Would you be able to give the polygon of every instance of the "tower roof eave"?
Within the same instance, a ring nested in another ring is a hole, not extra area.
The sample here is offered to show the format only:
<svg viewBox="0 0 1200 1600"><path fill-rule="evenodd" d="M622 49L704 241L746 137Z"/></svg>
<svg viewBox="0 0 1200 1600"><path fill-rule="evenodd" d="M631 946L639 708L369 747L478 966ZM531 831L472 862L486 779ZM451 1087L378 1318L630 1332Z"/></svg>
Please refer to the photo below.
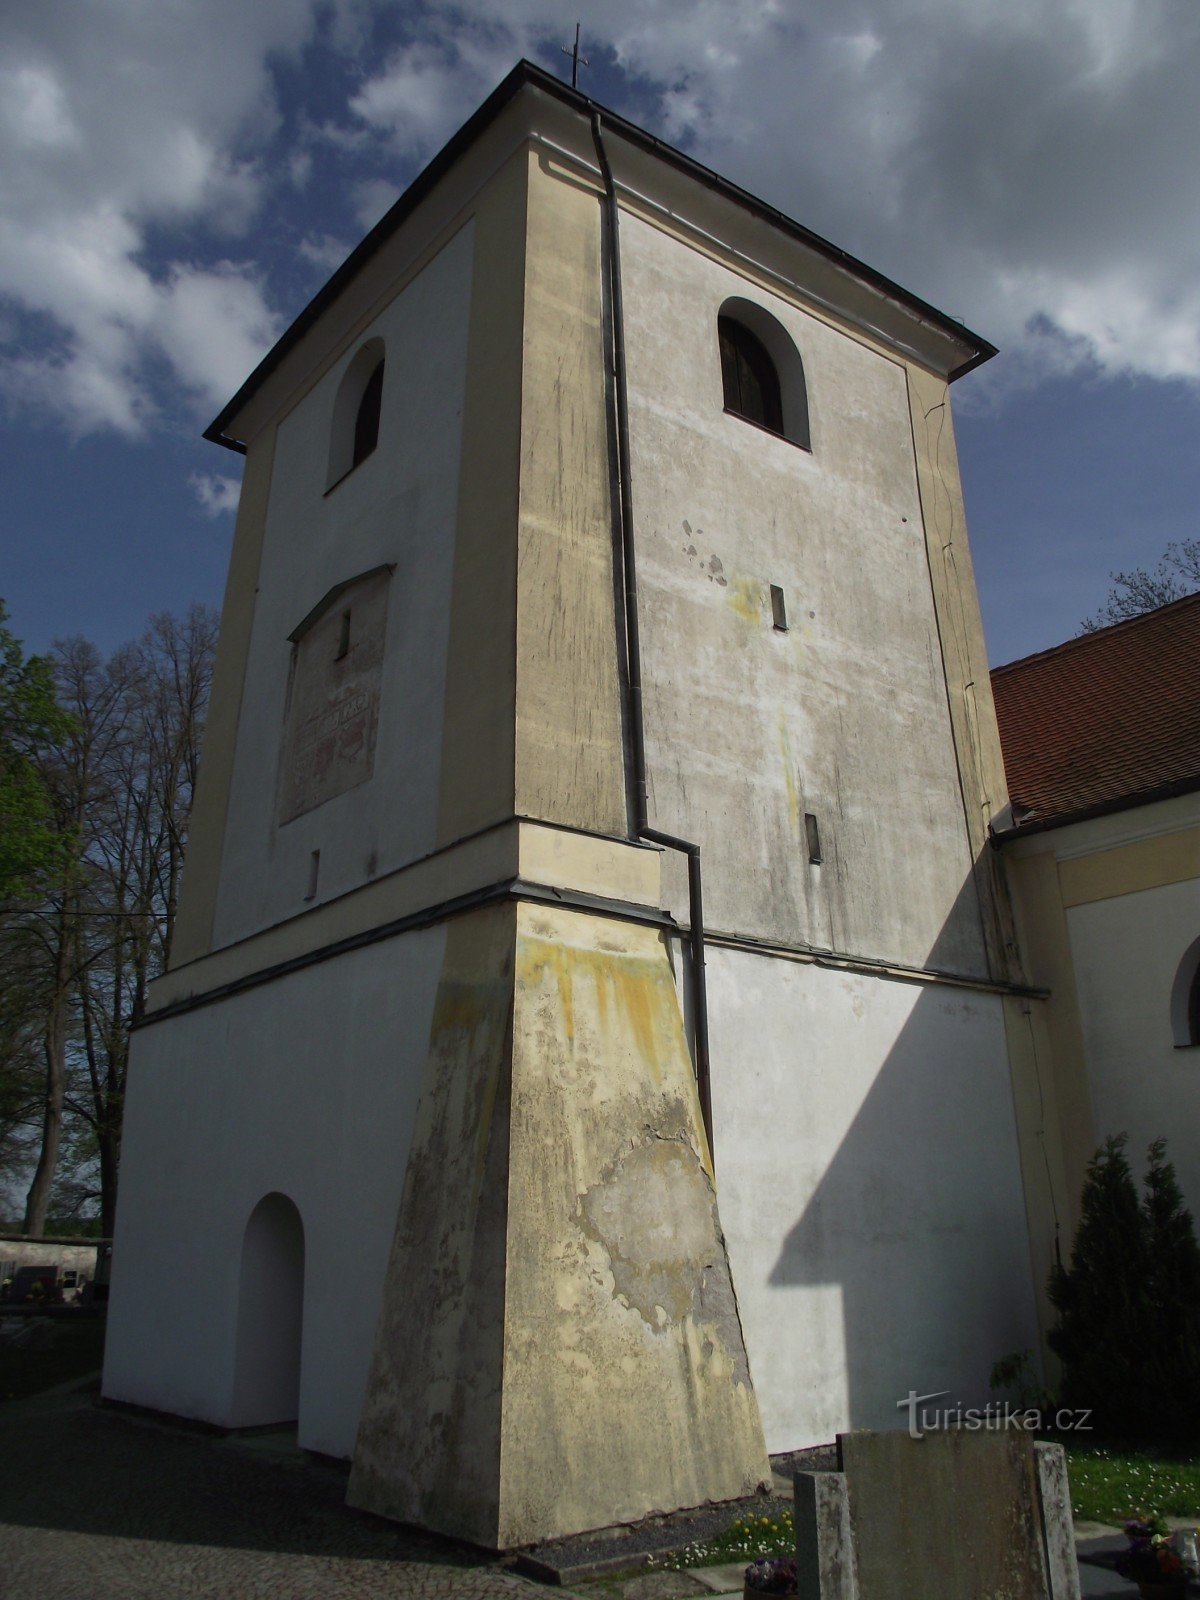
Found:
<svg viewBox="0 0 1200 1600"><path fill-rule="evenodd" d="M939 335L961 358L946 366L946 380L952 382L997 354L995 346L955 320L765 202L528 61L523 59L433 158L312 299L204 432L204 438L244 454L245 443L230 430L245 407L310 329L460 159L522 90L533 89L584 115L600 114L605 128L640 151L654 157L822 257L908 317Z"/></svg>

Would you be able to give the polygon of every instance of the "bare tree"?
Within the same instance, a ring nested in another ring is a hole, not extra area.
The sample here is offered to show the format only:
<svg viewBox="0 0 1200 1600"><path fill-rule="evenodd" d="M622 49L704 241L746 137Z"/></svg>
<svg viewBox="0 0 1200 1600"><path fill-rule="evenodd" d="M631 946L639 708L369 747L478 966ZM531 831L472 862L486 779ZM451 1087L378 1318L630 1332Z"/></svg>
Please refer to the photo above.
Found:
<svg viewBox="0 0 1200 1600"><path fill-rule="evenodd" d="M1128 572L1109 573L1112 587L1106 600L1094 617L1084 619L1080 631L1091 632L1158 608L1200 590L1200 539L1185 539L1167 544L1164 555L1153 570L1135 568Z"/></svg>
<svg viewBox="0 0 1200 1600"><path fill-rule="evenodd" d="M195 605L183 619L155 615L141 641L118 650L106 663L84 639L56 645L55 664L60 703L70 712L71 733L43 764L63 831L74 844L56 887L15 919L0 950L6 978L20 948L35 969L41 1063L38 1157L26 1204L25 1231L43 1232L52 1196L69 1188L74 1206L87 1195L99 1201L103 1232L110 1234L114 1220L128 1056L128 1029L144 1012L148 984L168 963L187 826L210 684L217 623L211 610ZM28 1018L18 1036L29 1066ZM28 1093L14 1112L29 1120Z"/></svg>
<svg viewBox="0 0 1200 1600"><path fill-rule="evenodd" d="M113 743L89 851L95 909L88 922L86 958L80 962L77 989L79 1009L78 1068L69 1097L72 1110L91 1128L98 1168L103 1232L110 1233L114 1221L129 1044L129 1027L144 1015L148 984L169 962L186 835L211 678L217 623L212 611L195 605L184 619L157 615L140 644L117 655L112 665L122 685L122 733Z"/></svg>
<svg viewBox="0 0 1200 1600"><path fill-rule="evenodd" d="M103 664L94 646L79 638L57 644L54 663L60 703L71 713L67 737L43 757L43 778L53 795L60 835L72 843L58 882L21 918L24 938L42 952L41 1046L44 1072L39 1153L26 1201L24 1232L42 1235L58 1168L66 1110L68 1055L77 987L89 958L85 936L88 920L105 909L96 893L94 851L115 747L119 744L125 712L121 675Z"/></svg>

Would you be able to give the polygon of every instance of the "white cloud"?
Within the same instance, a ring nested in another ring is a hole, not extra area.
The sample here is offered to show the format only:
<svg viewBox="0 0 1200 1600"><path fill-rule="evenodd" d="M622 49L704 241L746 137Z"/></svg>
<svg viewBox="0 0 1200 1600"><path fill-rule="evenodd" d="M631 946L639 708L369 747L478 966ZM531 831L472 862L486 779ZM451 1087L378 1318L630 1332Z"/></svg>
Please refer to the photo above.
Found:
<svg viewBox="0 0 1200 1600"><path fill-rule="evenodd" d="M364 231L368 231L377 223L396 200L400 191L395 183L384 178L374 178L354 184L352 191L354 216Z"/></svg>
<svg viewBox="0 0 1200 1600"><path fill-rule="evenodd" d="M1129 373L1200 380L1200 165L1194 158L1200 135L1194 88L1200 66L1200 7L1159 0L970 0L767 0L730 7L725 0L609 0L583 37L586 54L615 56L643 108L650 94L656 131L1001 344L1010 382L1017 368L1031 378L1081 362L1105 374ZM569 32L555 0L439 0L423 7L419 41L399 50L365 81L349 107L359 123L391 138L397 152L430 154L519 54L534 54L558 69L557 44Z"/></svg>
<svg viewBox="0 0 1200 1600"><path fill-rule="evenodd" d="M602 82L627 113L999 343L1009 359L981 381L1008 382L1076 368L1200 381L1200 170L1194 86L1200 67L1200 6L1186 0L791 0L607 0L585 31L583 88ZM347 221L320 210L334 185L365 228L378 219L411 173L461 123L523 53L565 72L559 46L573 31L556 0L254 0L57 0L54 5L6 6L0 17L0 387L18 404L48 409L76 434L107 427L134 436L156 422L167 374L202 412L223 403L277 334L261 209L273 186L310 206L293 246L305 260L330 269L343 248L331 235ZM314 84L312 122L298 106L294 149L266 159L281 116L271 64L284 57ZM324 90L345 80L342 111Z"/></svg>
<svg viewBox="0 0 1200 1600"><path fill-rule="evenodd" d="M189 476L188 483L205 513L211 518L236 513L240 497L240 480L212 472L193 471Z"/></svg>
<svg viewBox="0 0 1200 1600"><path fill-rule="evenodd" d="M156 270L148 262L148 242L153 226L200 223L219 233L243 233L261 202L262 173L234 152L238 138L263 139L276 124L267 53L295 50L309 37L314 19L312 0L222 0L155 6L124 0L58 0L54 6L6 7L0 25L0 291L4 298L8 359L0 368L0 385L11 401L53 412L75 435L106 428L137 436L155 416L153 374L167 364L202 411L225 399L277 332L257 270L224 262L204 268L182 259Z"/></svg>
<svg viewBox="0 0 1200 1600"><path fill-rule="evenodd" d="M303 237L298 247L301 256L331 275L345 260L350 253L352 246L330 234Z"/></svg>

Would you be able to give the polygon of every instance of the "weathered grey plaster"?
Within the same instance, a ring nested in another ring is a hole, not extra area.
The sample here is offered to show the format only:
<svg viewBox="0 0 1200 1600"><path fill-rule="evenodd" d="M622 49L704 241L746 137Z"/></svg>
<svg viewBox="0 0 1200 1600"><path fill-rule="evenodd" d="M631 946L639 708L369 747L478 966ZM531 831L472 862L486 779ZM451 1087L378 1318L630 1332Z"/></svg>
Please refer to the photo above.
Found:
<svg viewBox="0 0 1200 1600"><path fill-rule="evenodd" d="M797 1552L797 1594L800 1600L859 1600L858 1576L846 1479L842 1472L799 1472L794 1479L794 1522Z"/></svg>
<svg viewBox="0 0 1200 1600"><path fill-rule="evenodd" d="M499 1524L509 1115L514 907L498 907L458 921L450 929L431 1030L423 1088L386 1281L347 1499L351 1505L493 1547L501 1543Z"/></svg>
<svg viewBox="0 0 1200 1600"><path fill-rule="evenodd" d="M1049 1586L1050 1600L1080 1600L1079 1572L1074 1535L1073 1514L1065 1451L1061 1445L1038 1441L1034 1445Z"/></svg>
<svg viewBox="0 0 1200 1600"><path fill-rule="evenodd" d="M706 915L713 927L986 975L987 969L928 566L904 365L634 216L624 218L622 238L646 738L652 818L657 826L702 844ZM730 295L748 297L780 322L804 358L813 447L806 451L724 411L716 330L717 311ZM789 631L772 628L770 584L785 590ZM819 820L824 860L809 863L804 813ZM671 863L672 904L685 908L681 869Z"/></svg>
<svg viewBox="0 0 1200 1600"><path fill-rule="evenodd" d="M946 1430L914 1440L904 1431L839 1435L839 1447L847 1481L861 1600L929 1600L930 1596L953 1596L955 1600L1047 1600L1048 1586L1032 1435L1017 1428L1000 1431Z"/></svg>

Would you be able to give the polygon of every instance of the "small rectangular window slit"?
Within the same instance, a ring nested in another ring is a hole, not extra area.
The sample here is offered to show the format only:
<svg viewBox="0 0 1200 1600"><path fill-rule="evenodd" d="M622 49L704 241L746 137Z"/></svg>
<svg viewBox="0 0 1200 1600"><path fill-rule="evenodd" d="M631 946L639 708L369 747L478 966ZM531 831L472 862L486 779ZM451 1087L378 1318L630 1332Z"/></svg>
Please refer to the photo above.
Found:
<svg viewBox="0 0 1200 1600"><path fill-rule="evenodd" d="M304 897L306 901L313 901L317 895L320 860L320 849L312 851L310 856L307 891Z"/></svg>
<svg viewBox="0 0 1200 1600"><path fill-rule="evenodd" d="M811 864L822 864L822 855L818 822L814 814L806 813L804 819L805 832L808 852L808 859Z"/></svg>
<svg viewBox="0 0 1200 1600"><path fill-rule="evenodd" d="M778 631L788 631L785 598L783 589L780 585L770 584L770 594L773 626Z"/></svg>
<svg viewBox="0 0 1200 1600"><path fill-rule="evenodd" d="M342 613L340 626L339 641L335 660L343 660L349 652L350 644L351 611L347 610Z"/></svg>

